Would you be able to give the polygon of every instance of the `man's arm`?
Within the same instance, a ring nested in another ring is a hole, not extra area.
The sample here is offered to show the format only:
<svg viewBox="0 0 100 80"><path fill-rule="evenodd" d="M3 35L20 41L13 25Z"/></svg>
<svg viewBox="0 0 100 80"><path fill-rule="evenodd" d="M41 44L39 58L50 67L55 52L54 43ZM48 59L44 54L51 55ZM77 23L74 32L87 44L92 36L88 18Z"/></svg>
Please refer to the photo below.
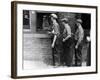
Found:
<svg viewBox="0 0 100 80"><path fill-rule="evenodd" d="M80 25L78 29L79 29L79 38L76 45L76 47L77 49L79 45L82 41L84 36L84 31L81 25Z"/></svg>
<svg viewBox="0 0 100 80"><path fill-rule="evenodd" d="M71 29L69 25L67 25L69 24L65 25L65 28L67 32L67 37L66 37L62 40L64 41L68 40L71 36Z"/></svg>
<svg viewBox="0 0 100 80"><path fill-rule="evenodd" d="M55 34L53 40L51 47L52 45L52 48L54 48L57 37Z"/></svg>

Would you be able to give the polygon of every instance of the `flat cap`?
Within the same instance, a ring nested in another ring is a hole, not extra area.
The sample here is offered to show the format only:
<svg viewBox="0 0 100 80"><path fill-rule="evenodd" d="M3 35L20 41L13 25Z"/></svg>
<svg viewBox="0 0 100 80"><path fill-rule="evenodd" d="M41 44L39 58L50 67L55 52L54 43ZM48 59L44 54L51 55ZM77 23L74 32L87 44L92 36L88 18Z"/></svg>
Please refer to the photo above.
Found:
<svg viewBox="0 0 100 80"><path fill-rule="evenodd" d="M82 20L80 19L75 20L79 23L82 23Z"/></svg>
<svg viewBox="0 0 100 80"><path fill-rule="evenodd" d="M51 14L51 18L52 17L56 19L58 18L56 14Z"/></svg>
<svg viewBox="0 0 100 80"><path fill-rule="evenodd" d="M66 23L69 21L68 18L64 18L60 20L63 22L67 22Z"/></svg>

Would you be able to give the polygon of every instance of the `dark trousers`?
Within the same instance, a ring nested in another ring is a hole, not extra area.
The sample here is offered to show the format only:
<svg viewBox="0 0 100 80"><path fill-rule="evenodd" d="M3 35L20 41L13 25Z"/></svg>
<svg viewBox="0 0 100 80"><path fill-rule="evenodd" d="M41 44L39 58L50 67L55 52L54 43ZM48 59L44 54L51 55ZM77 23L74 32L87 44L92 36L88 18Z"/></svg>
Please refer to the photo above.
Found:
<svg viewBox="0 0 100 80"><path fill-rule="evenodd" d="M63 53L63 49L62 38L60 37L58 37L55 43L55 45L53 49L52 48L53 52L52 54L53 58L53 65L56 66L60 66L62 63L61 56Z"/></svg>
<svg viewBox="0 0 100 80"><path fill-rule="evenodd" d="M89 42L89 46L87 52L87 66L91 66L91 42Z"/></svg>
<svg viewBox="0 0 100 80"><path fill-rule="evenodd" d="M82 64L82 44L80 44L76 50L75 48L75 66L81 66Z"/></svg>
<svg viewBox="0 0 100 80"><path fill-rule="evenodd" d="M66 66L72 66L73 60L73 51L74 49L73 40L74 39L70 38L64 42L63 45L64 52L63 53L63 62L64 62Z"/></svg>

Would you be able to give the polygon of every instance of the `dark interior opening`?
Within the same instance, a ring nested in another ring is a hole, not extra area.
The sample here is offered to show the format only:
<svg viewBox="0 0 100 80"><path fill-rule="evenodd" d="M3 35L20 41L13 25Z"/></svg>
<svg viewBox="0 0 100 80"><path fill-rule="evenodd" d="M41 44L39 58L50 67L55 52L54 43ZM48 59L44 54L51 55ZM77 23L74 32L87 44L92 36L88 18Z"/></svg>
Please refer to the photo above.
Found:
<svg viewBox="0 0 100 80"><path fill-rule="evenodd" d="M50 26L50 14L52 13L38 13L37 11L36 20L37 18L36 23L36 27L37 25L36 30L39 31L43 31L41 32L45 31L44 32L49 30Z"/></svg>
<svg viewBox="0 0 100 80"><path fill-rule="evenodd" d="M89 14L82 14L81 17L83 22L82 25L84 29L89 29L90 31L91 27L91 15Z"/></svg>

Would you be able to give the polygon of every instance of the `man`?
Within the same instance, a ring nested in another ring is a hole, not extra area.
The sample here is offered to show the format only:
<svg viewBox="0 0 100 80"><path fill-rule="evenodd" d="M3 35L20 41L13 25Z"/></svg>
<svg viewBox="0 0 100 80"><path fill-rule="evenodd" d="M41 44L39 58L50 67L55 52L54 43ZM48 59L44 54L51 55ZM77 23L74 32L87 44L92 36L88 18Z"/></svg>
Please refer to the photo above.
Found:
<svg viewBox="0 0 100 80"><path fill-rule="evenodd" d="M64 51L63 54L64 60L64 64L69 67L70 66L72 66L73 56L73 52L71 52L72 50L73 41L72 37L71 28L68 23L69 22L68 18L64 18L61 20L64 27L63 36L63 47Z"/></svg>
<svg viewBox="0 0 100 80"><path fill-rule="evenodd" d="M52 28L53 28L52 32L54 35L52 43L52 46L51 44L53 51L53 65L58 66L62 65L61 64L61 55L63 51L62 46L62 42L60 34L60 29L59 25L57 21L57 17L58 18L56 14L51 14L51 20L53 24Z"/></svg>
<svg viewBox="0 0 100 80"><path fill-rule="evenodd" d="M86 38L87 42L89 45L87 51L87 59L85 60L87 60L86 64L87 66L91 66L91 34L90 36L91 32L91 30L89 34Z"/></svg>
<svg viewBox="0 0 100 80"><path fill-rule="evenodd" d="M84 35L84 31L81 24L82 24L82 20L81 19L77 19L76 21L77 29L75 33L75 42L76 40L75 49L75 66L81 66L82 64L82 51L81 53L82 49L82 43Z"/></svg>

